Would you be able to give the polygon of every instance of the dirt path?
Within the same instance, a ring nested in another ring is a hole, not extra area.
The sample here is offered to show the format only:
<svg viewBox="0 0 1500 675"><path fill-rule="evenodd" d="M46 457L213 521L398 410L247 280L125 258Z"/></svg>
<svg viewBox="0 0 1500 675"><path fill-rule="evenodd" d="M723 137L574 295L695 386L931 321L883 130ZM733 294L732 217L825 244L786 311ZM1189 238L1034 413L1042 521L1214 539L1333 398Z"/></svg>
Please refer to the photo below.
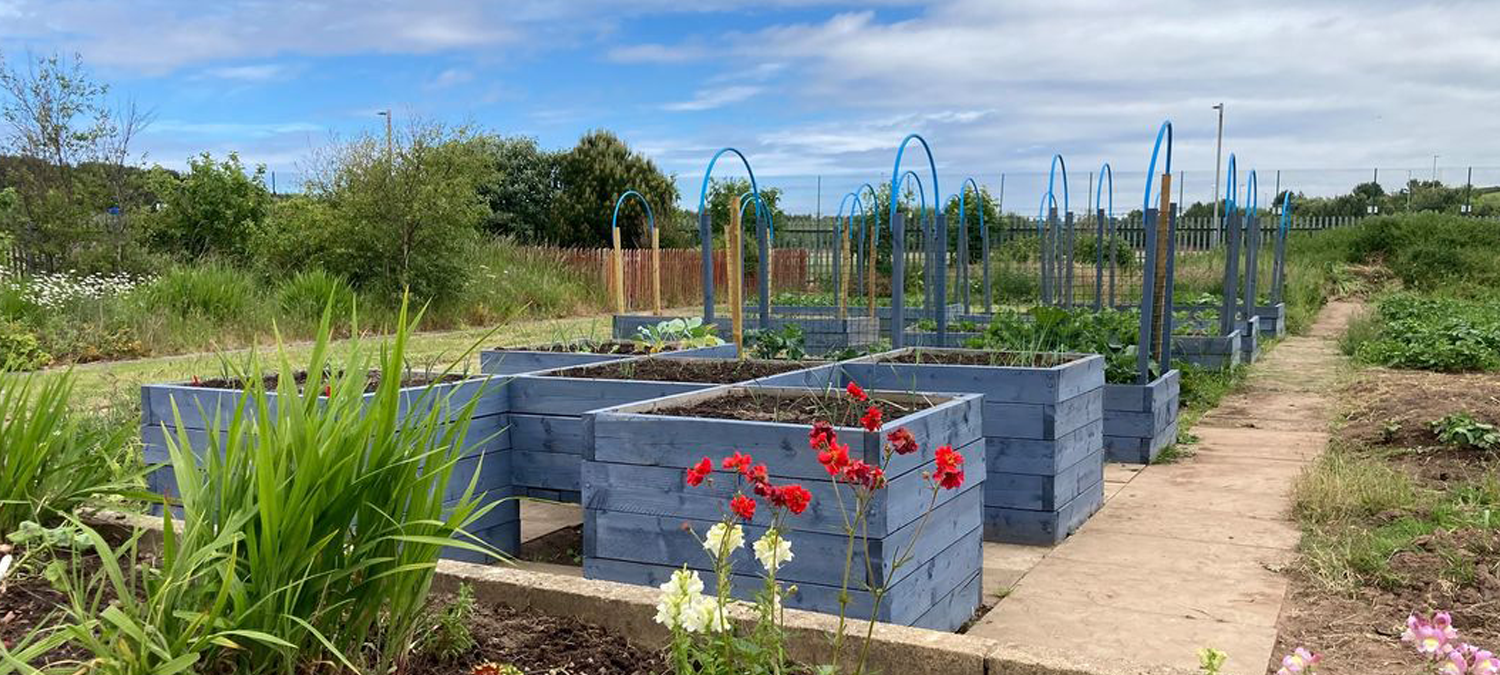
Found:
<svg viewBox="0 0 1500 675"><path fill-rule="evenodd" d="M1196 668L1198 648L1211 646L1228 652L1227 675L1264 674L1277 640L1277 622L1289 583L1278 570L1293 561L1300 534L1288 511L1294 481L1328 444L1333 385L1342 362L1336 340L1359 306L1333 302L1322 311L1309 335L1286 338L1253 369L1246 385L1226 398L1192 428L1194 454L1181 462L1135 470L1112 466L1107 474L1107 504L1078 533L1047 553L1020 578L1009 595L968 633L1022 646L1032 645L1065 650L1092 660Z"/></svg>

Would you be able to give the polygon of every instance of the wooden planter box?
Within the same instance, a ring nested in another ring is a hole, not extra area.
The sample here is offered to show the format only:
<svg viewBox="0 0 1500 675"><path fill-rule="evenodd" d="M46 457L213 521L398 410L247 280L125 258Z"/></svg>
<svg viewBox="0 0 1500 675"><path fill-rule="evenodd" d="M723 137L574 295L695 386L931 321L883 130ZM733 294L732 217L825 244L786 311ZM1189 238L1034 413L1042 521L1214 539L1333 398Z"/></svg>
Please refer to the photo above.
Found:
<svg viewBox="0 0 1500 675"><path fill-rule="evenodd" d="M1172 347L1173 359L1202 367L1213 368L1225 368L1240 365L1242 357L1241 335L1239 330L1235 330L1226 336L1202 336L1180 335L1172 336Z"/></svg>
<svg viewBox="0 0 1500 675"><path fill-rule="evenodd" d="M1146 385L1122 384L1106 384L1104 391L1104 450L1107 461L1140 464L1150 464L1162 450L1175 442L1178 428L1180 383L1180 372L1173 369Z"/></svg>
<svg viewBox="0 0 1500 675"><path fill-rule="evenodd" d="M1286 303L1278 303L1274 305L1255 307L1255 313L1260 319L1260 330L1263 335L1270 337L1280 337L1286 334Z"/></svg>
<svg viewBox="0 0 1500 675"><path fill-rule="evenodd" d="M693 317L674 315L655 316L647 314L615 314L612 318L612 336L617 339L627 340L634 339L641 327L654 326L660 323L677 319L689 319ZM729 317L723 317L716 322L716 331L723 337L729 332L724 327Z"/></svg>
<svg viewBox="0 0 1500 675"><path fill-rule="evenodd" d="M658 586L685 564L695 570L711 570L711 562L693 535L682 529L686 522L700 535L722 516L734 484L720 473L713 486L688 487L684 480L684 470L706 455L717 460L735 450L746 452L767 465L773 481L800 482L814 494L807 512L787 520L795 557L777 576L797 588L786 600L787 607L837 613L846 542L844 524L827 475L807 441L810 425L675 416L663 410L704 398L728 395L745 387L724 387L588 413L584 425L589 451L584 463L584 572L588 578ZM878 462L885 434L901 426L912 431L923 452L894 458L888 468L889 486L872 501L869 523L871 584L885 584L897 557L919 534L912 559L889 579L890 592L875 618L887 622L953 632L971 618L981 599L981 513L986 475L981 430L981 398L972 394L940 397L881 394L887 398L934 401L936 405L889 422L878 432L839 427L840 441L850 444L855 459ZM935 512L924 528L917 526L931 499L921 473L932 470L935 448L948 444L964 453L967 481L961 490L941 491ZM746 549L736 558L735 594L749 598L759 589L758 564ZM861 584L867 568L862 550L857 552L849 615L860 619L871 616L872 600ZM747 543L761 537L770 512L762 508L746 531ZM765 396L806 396L809 390L799 388L761 388ZM714 586L711 574L704 573L705 583Z"/></svg>
<svg viewBox="0 0 1500 675"><path fill-rule="evenodd" d="M451 422L472 399L479 396L467 434L463 454L452 472L445 498L452 500L459 498L476 472L479 476L475 491L500 502L480 522L470 526L470 534L501 551L514 554L520 548L519 511L511 478L512 458L507 408L509 401L506 383L500 379L482 377L448 383L402 389L404 400L402 416L426 414L434 404L444 406ZM177 476L170 462L166 436L177 437L178 429L173 404L189 437L191 449L200 456L210 446L208 433L217 428L222 443L237 407L248 406L249 399L242 390L215 389L179 384L143 385L141 437L146 465L165 464L147 477L148 489L157 494L177 497ZM444 557L480 562L489 561L488 557L457 548L444 551ZM275 409L277 393L268 391L269 405Z"/></svg>
<svg viewBox="0 0 1500 675"><path fill-rule="evenodd" d="M583 352L495 349L480 351L481 372L491 375L510 375L620 360L640 356L629 354L606 354ZM661 352L658 356L669 358L730 358L736 355L735 348L731 343L715 346Z"/></svg>
<svg viewBox="0 0 1500 675"><path fill-rule="evenodd" d="M1260 355L1261 317L1252 315L1249 319L1241 320L1238 324L1238 329L1241 336L1241 362L1247 364L1254 363Z"/></svg>
<svg viewBox="0 0 1500 675"><path fill-rule="evenodd" d="M912 347L930 347L967 348L970 340L984 337L982 332L962 332L950 331L945 334L945 338L940 345L937 333L928 331L916 332L908 330L904 335L905 345Z"/></svg>
<svg viewBox="0 0 1500 675"><path fill-rule="evenodd" d="M866 347L880 341L875 322L866 316L851 316L844 318L790 317L772 316L769 323L770 330L780 330L788 324L795 324L801 327L804 337L804 347L808 353L816 355L849 348ZM746 320L747 325L759 326L758 317L747 315Z"/></svg>
<svg viewBox="0 0 1500 675"><path fill-rule="evenodd" d="M957 392L983 395L984 435L987 451L987 475L984 505L984 537L986 541L1047 545L1058 543L1082 525L1103 503L1104 357L1097 355L1061 355L1066 361L1050 367L1021 367L891 363L890 358L915 350L905 349L841 364L841 375L868 388L914 392ZM941 350L980 354L977 350Z"/></svg>
<svg viewBox="0 0 1500 675"><path fill-rule="evenodd" d="M772 305L769 310L774 317L836 317L839 309L835 306L795 305ZM890 335L892 309L888 306L876 306L876 317L879 322L879 335ZM909 326L925 319L933 318L924 308L909 306L905 308L904 320ZM962 304L950 304L946 306L949 323L956 322L963 311ZM855 317L869 317L868 307L851 305L846 310L846 316ZM745 311L747 317L758 317L759 306L747 305Z"/></svg>
<svg viewBox="0 0 1500 675"><path fill-rule="evenodd" d="M576 504L581 498L581 463L587 447L582 427L585 412L677 394L700 391L718 386L710 383L675 382L567 377L567 368L516 376L508 382L510 435L513 458L513 481L517 495ZM831 370L832 364L779 374L754 382L813 387L818 380L817 372Z"/></svg>

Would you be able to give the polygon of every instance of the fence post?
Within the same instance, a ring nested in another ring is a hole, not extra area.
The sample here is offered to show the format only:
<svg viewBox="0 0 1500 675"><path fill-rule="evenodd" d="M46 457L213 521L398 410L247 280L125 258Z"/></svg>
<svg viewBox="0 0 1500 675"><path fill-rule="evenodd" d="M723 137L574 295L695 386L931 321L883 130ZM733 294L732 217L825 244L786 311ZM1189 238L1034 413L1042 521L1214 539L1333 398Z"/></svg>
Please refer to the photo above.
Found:
<svg viewBox="0 0 1500 675"><path fill-rule="evenodd" d="M892 301L891 308L891 340L893 348L898 349L904 347L904 285L905 263L905 238L904 219L899 209L892 209L891 218L893 252L892 257L891 292ZM871 312L874 311L872 302Z"/></svg>
<svg viewBox="0 0 1500 675"><path fill-rule="evenodd" d="M732 196L730 206L730 221L726 236L727 257L726 266L728 274L729 296L733 338L737 354L742 360L745 356L743 341L742 260L740 202L738 196Z"/></svg>
<svg viewBox="0 0 1500 675"><path fill-rule="evenodd" d="M713 324L715 316L714 303L714 285L713 281L714 265L709 213L707 208L703 208L698 215L701 255L701 264L704 308L703 313L703 324Z"/></svg>
<svg viewBox="0 0 1500 675"><path fill-rule="evenodd" d="M1151 291L1154 297L1155 310L1152 346L1155 348L1158 363L1170 363L1170 356L1162 351L1167 343L1162 333L1169 327L1169 320L1164 317L1171 314L1174 308L1168 304L1167 276L1166 269L1168 265L1167 252L1171 247L1169 222L1171 218L1171 185L1172 175L1165 171L1161 176L1159 216L1155 228L1156 239L1155 246L1156 251L1155 276Z"/></svg>

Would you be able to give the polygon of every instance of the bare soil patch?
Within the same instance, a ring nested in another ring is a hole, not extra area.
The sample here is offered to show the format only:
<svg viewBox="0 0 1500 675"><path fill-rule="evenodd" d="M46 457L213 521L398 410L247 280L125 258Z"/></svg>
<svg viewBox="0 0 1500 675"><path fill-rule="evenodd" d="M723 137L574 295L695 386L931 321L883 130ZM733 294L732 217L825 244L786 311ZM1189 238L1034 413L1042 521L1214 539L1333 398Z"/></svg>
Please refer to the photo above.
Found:
<svg viewBox="0 0 1500 675"><path fill-rule="evenodd" d="M1046 368L1061 365L1082 358L1082 355L1052 353L933 349L916 349L880 359L881 362L911 364L930 364L980 366Z"/></svg>
<svg viewBox="0 0 1500 675"><path fill-rule="evenodd" d="M826 421L836 426L858 426L860 418L873 406L880 409L883 421L890 421L932 407L941 401L926 400L898 401L872 394L867 402L855 403L842 392L794 396L774 395L752 391L740 391L658 410L660 414L690 417L773 422L810 425L818 421Z"/></svg>
<svg viewBox="0 0 1500 675"><path fill-rule="evenodd" d="M420 373L412 372L403 375L401 382L403 388L418 387L455 382L467 379L466 375L454 373L446 374ZM236 378L215 378L211 379L196 379L187 386L210 389L247 390L249 384L244 380ZM367 375L365 389L367 393L377 391L382 380L382 372L373 370ZM269 374L260 379L266 391L275 391L279 383L279 374ZM309 377L309 372L299 371L294 376L299 391L303 390ZM333 374L325 374L324 380L325 384Z"/></svg>

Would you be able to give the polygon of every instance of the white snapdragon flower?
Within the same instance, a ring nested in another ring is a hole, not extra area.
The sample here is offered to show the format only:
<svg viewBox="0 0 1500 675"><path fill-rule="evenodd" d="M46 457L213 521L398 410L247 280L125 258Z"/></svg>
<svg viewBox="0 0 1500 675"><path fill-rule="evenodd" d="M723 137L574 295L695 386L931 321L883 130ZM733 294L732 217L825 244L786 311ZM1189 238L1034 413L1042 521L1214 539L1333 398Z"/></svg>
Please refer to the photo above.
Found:
<svg viewBox="0 0 1500 675"><path fill-rule="evenodd" d="M0 558L0 582L3 582L9 573L14 562L13 555L7 554Z"/></svg>
<svg viewBox="0 0 1500 675"><path fill-rule="evenodd" d="M730 629L726 610L720 606L717 598L704 596L696 607L698 615L700 629L709 633L721 633Z"/></svg>
<svg viewBox="0 0 1500 675"><path fill-rule="evenodd" d="M767 530L765 534L753 544L754 555L768 572L775 574L779 567L794 559L789 539L784 538L776 529L772 528Z"/></svg>
<svg viewBox="0 0 1500 675"><path fill-rule="evenodd" d="M703 624L703 613L700 607L705 599L702 595L704 585L697 573L684 568L673 572L672 578L660 586L662 594L657 605L656 622L673 630L680 629L690 633L702 630Z"/></svg>
<svg viewBox="0 0 1500 675"><path fill-rule="evenodd" d="M721 551L731 553L743 546L745 541L743 529L739 524L729 525L722 522L716 524L709 529L705 536L703 545L710 555L717 558Z"/></svg>

